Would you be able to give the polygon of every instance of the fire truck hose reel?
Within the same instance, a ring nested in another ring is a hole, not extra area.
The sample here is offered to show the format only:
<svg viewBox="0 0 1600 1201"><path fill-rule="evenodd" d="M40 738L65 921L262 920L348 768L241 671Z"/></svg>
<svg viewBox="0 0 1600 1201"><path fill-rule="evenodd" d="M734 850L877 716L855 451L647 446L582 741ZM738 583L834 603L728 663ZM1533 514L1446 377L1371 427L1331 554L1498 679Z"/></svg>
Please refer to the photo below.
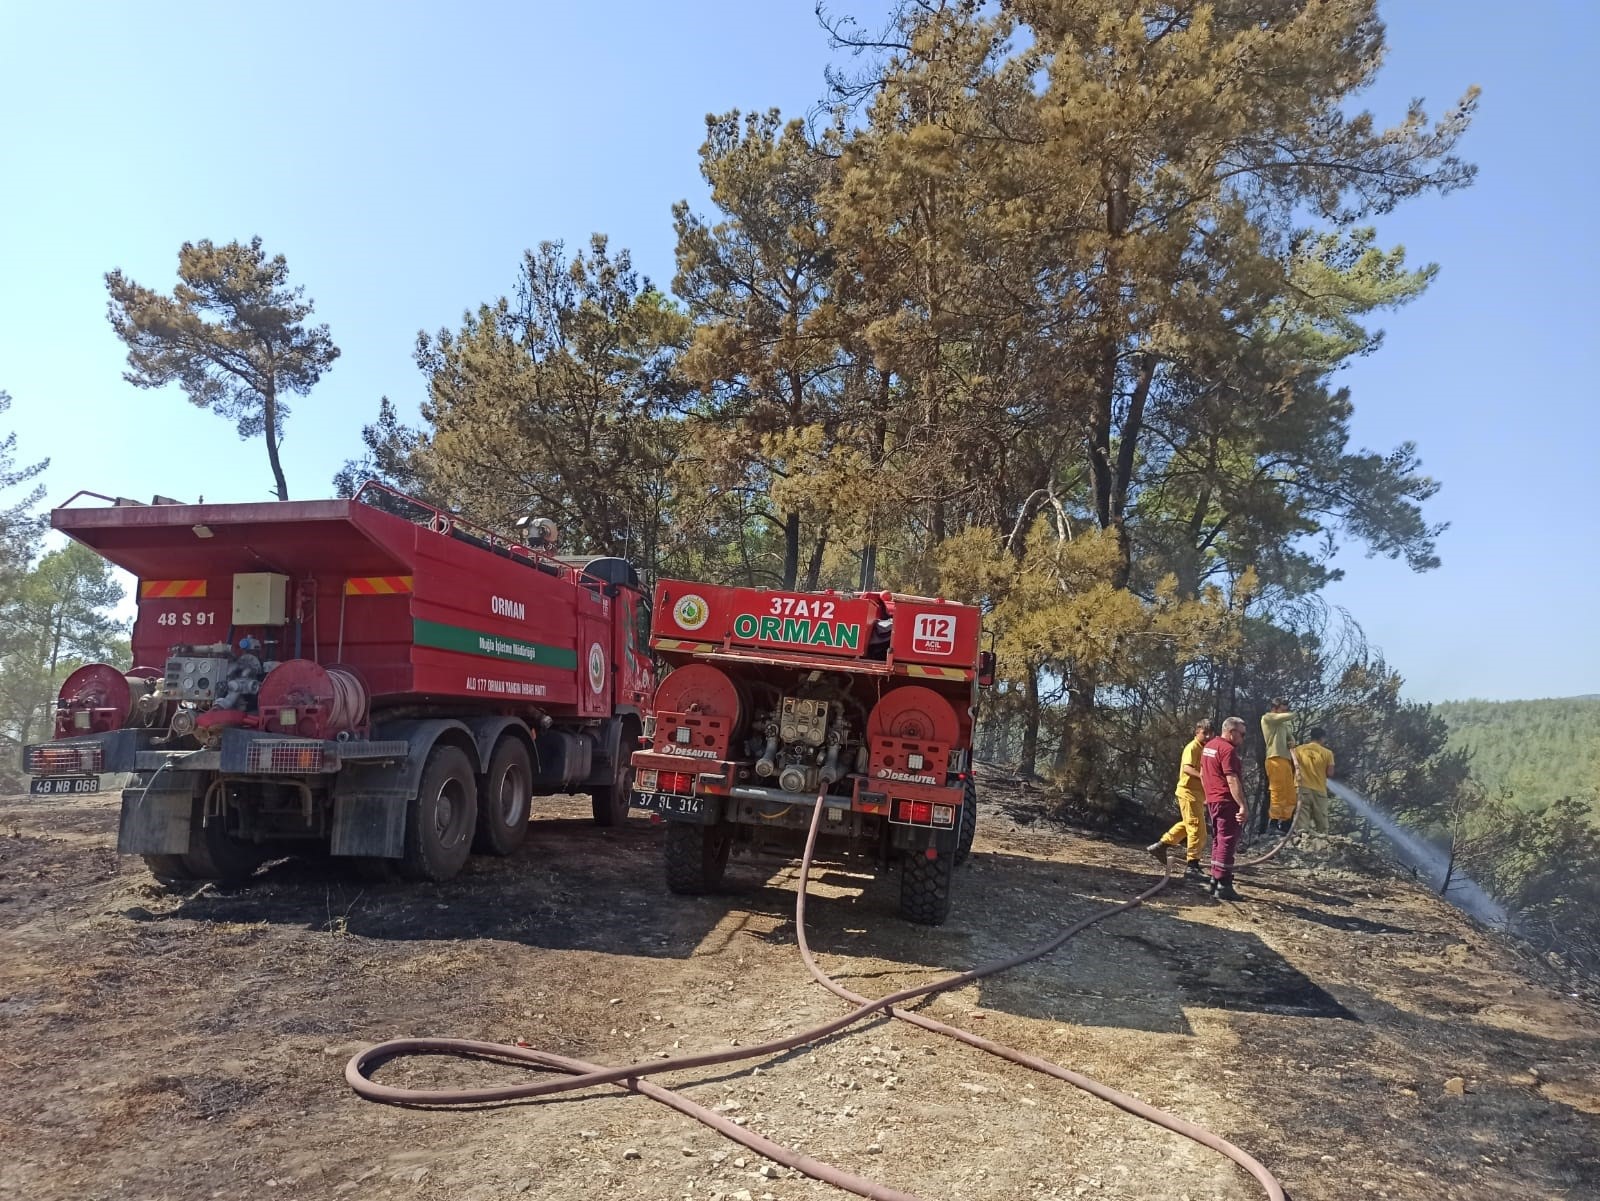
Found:
<svg viewBox="0 0 1600 1201"><path fill-rule="evenodd" d="M149 680L104 663L91 663L74 670L61 685L58 695L58 712L67 726L63 733L108 732L120 729L136 717L139 699L149 691Z"/></svg>
<svg viewBox="0 0 1600 1201"><path fill-rule="evenodd" d="M954 744L960 740L960 723L954 708L948 700L933 689L919 685L896 687L887 692L872 709L867 728L869 737L903 739Z"/></svg>
<svg viewBox="0 0 1600 1201"><path fill-rule="evenodd" d="M1009 970L1052 953L1085 929L1144 904L1172 882L1168 874L1137 896L1086 916L1036 947L929 984L915 986L875 999L863 997L834 982L816 963L806 936L805 913L810 867L826 796L817 796L802 860L795 909L798 950L812 977L855 1009L828 1022L766 1043L608 1067L531 1048L464 1039L422 1038L387 1040L356 1054L345 1066L345 1080L364 1099L398 1105L441 1107L474 1106L554 1095L608 1084L650 1097L702 1123L774 1162L872 1201L924 1201L920 1197L861 1177L775 1142L646 1079L648 1075L677 1072L778 1055L818 1041L881 1012L1065 1082L1132 1114L1218 1152L1246 1171L1260 1184L1268 1201L1286 1201L1282 1186L1264 1165L1238 1147L1204 1127L1161 1110L1062 1066L902 1008L903 1003L924 999ZM444 1055L504 1062L558 1074L556 1078L528 1084L469 1089L407 1089L380 1084L370 1075L387 1060L420 1055Z"/></svg>
<svg viewBox="0 0 1600 1201"><path fill-rule="evenodd" d="M311 660L297 659L283 662L266 675L261 684L257 698L258 709L279 724L280 732L324 739L356 729L362 721L368 704L367 690L359 678L350 670L337 666L325 667Z"/></svg>
<svg viewBox="0 0 1600 1201"><path fill-rule="evenodd" d="M738 686L728 674L709 664L691 663L674 669L659 685L653 707L656 712L682 713L697 712L712 716L728 718L733 729L742 727L745 706Z"/></svg>

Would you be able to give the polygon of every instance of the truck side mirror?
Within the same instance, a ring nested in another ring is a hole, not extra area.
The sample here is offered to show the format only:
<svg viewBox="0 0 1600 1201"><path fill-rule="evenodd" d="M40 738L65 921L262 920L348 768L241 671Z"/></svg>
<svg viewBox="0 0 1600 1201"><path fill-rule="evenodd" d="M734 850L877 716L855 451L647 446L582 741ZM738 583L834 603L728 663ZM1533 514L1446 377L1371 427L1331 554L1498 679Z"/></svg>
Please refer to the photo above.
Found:
<svg viewBox="0 0 1600 1201"><path fill-rule="evenodd" d="M996 661L995 651L990 650L981 650L978 657L977 674L977 681L980 686L985 687L991 686L995 683Z"/></svg>

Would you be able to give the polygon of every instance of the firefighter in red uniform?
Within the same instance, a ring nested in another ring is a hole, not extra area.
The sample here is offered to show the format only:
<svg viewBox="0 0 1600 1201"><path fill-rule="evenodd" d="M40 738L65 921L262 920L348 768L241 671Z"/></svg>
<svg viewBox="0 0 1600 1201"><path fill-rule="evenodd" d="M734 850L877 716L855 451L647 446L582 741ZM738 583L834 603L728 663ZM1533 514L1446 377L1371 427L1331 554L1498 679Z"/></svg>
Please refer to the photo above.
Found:
<svg viewBox="0 0 1600 1201"><path fill-rule="evenodd" d="M1211 740L1203 749L1201 770L1207 810L1213 829L1211 859L1212 882L1209 895L1226 900L1241 900L1233 885L1233 864L1240 833L1249 817L1241 780L1242 766L1238 748L1245 738L1246 724L1240 717L1230 717L1223 723L1221 735Z"/></svg>

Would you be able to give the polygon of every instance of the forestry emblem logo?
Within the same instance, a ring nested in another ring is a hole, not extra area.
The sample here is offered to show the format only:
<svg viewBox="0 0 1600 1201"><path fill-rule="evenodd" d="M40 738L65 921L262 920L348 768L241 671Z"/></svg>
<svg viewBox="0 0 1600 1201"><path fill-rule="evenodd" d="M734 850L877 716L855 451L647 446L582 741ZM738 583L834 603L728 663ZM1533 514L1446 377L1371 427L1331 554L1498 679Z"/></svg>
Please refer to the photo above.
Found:
<svg viewBox="0 0 1600 1201"><path fill-rule="evenodd" d="M705 625L709 618L709 606L705 599L697 594L689 593L679 598L673 609L673 618L678 627L686 631L696 631Z"/></svg>

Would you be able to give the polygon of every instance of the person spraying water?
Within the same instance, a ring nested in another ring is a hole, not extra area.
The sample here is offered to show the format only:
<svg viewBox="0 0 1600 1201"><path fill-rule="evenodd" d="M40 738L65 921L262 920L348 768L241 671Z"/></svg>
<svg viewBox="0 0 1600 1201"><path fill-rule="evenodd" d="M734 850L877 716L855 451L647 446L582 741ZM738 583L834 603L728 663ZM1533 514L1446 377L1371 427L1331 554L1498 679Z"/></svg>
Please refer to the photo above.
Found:
<svg viewBox="0 0 1600 1201"><path fill-rule="evenodd" d="M1271 833L1287 835L1291 830L1296 809L1296 769L1291 756L1291 731L1297 714L1290 709L1286 698L1275 698L1272 703L1270 711L1263 715L1260 722L1265 748L1264 767L1268 782L1270 798L1267 830Z"/></svg>
<svg viewBox="0 0 1600 1201"><path fill-rule="evenodd" d="M1335 758L1333 752L1322 743L1326 736L1323 726L1312 726L1308 741L1293 748L1292 753L1297 791L1297 813L1305 815L1301 825L1308 825L1319 834L1328 834L1328 783L1334 773Z"/></svg>

